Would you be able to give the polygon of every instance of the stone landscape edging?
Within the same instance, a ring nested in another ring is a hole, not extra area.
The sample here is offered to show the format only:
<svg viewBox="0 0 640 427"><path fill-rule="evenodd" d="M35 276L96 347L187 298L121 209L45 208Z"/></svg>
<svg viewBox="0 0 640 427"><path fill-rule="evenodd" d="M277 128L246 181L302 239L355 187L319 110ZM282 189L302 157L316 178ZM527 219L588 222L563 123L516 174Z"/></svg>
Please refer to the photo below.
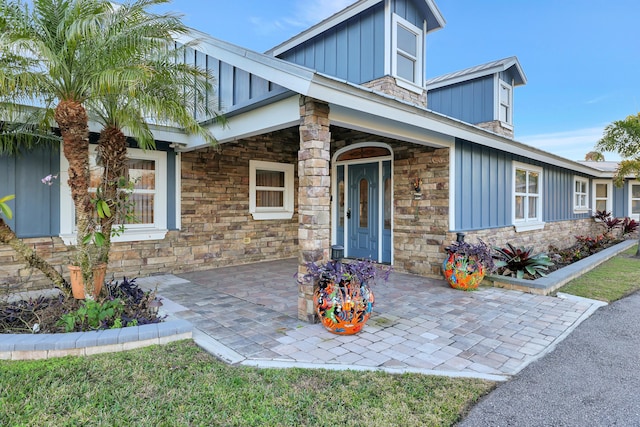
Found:
<svg viewBox="0 0 640 427"><path fill-rule="evenodd" d="M591 270L622 252L626 251L637 243L637 240L626 240L611 247L605 249L581 260L550 273L546 276L533 280L520 279L512 277L496 275L487 275L484 280L493 286L512 290L516 290L541 295L548 295L563 286L570 281Z"/></svg>
<svg viewBox="0 0 640 427"><path fill-rule="evenodd" d="M157 323L131 327L93 331L52 334L0 334L0 360L34 360L68 356L86 356L96 354L123 351L192 338L193 325L185 320L178 319Z"/></svg>

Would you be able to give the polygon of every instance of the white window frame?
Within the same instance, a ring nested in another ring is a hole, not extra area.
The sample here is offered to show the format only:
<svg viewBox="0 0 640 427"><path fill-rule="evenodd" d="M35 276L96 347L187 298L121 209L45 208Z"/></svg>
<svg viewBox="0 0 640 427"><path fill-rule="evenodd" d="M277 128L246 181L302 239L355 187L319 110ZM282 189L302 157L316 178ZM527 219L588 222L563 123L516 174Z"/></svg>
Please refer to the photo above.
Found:
<svg viewBox="0 0 640 427"><path fill-rule="evenodd" d="M424 34L423 30L397 15L393 13L392 24L392 38L393 42L392 49L392 74L396 79L397 84L405 89L414 90L422 90L424 85L423 65L424 61ZM398 47L398 26L402 26L406 30L416 35L417 46L416 47L416 57ZM414 80L412 81L398 75L397 55L400 54L414 61ZM401 83L409 83L409 85L403 84Z"/></svg>
<svg viewBox="0 0 640 427"><path fill-rule="evenodd" d="M167 225L167 152L154 150L142 150L128 147L127 154L130 159L154 160L155 164L154 224L125 224L125 231L121 235L112 237L112 242L125 242L151 240L163 240L168 232ZM68 185L68 160L61 154L60 169L60 183L61 187L60 196L60 219L60 236L66 245L75 245L77 241L77 235L75 227L75 208L71 196L71 191ZM91 144L90 149L90 156L95 156L96 144Z"/></svg>
<svg viewBox="0 0 640 427"><path fill-rule="evenodd" d="M496 76L497 81L496 88L496 100L497 98L495 115L496 119L509 128L511 128L513 123L513 86ZM507 113L506 122L501 119L501 110L503 106L507 109ZM502 89L503 87L508 90L509 95L507 100L504 100L502 96Z"/></svg>
<svg viewBox="0 0 640 427"><path fill-rule="evenodd" d="M613 185L612 181L608 180L593 180L592 185L592 192L593 214L595 214L597 207L597 202L600 200L605 200L606 205L605 210L608 212L612 212L612 200L613 196L612 193L613 189ZM607 198L601 198L597 197L597 185L607 185Z"/></svg>
<svg viewBox="0 0 640 427"><path fill-rule="evenodd" d="M574 213L583 213L589 211L589 180L586 178L578 176L574 176L573 183L573 190L572 194L573 200L573 207ZM577 184L580 184L585 186L584 192L578 192L576 188ZM579 200L581 198L584 200L584 204L580 204Z"/></svg>
<svg viewBox="0 0 640 427"><path fill-rule="evenodd" d="M628 183L628 217L634 219L639 222L640 218L640 214L634 214L632 211L633 205L633 201L636 200L640 200L640 198L633 199L633 192L632 190L634 185L640 186L640 181L634 180L629 180Z"/></svg>
<svg viewBox="0 0 640 427"><path fill-rule="evenodd" d="M249 210L255 220L291 219L293 217L294 209L294 165L290 164L262 161L250 160L249 165ZM256 170L263 170L281 172L285 173L285 178L283 194L283 207L256 207L256 191L262 189L271 189L269 188L260 188L256 186Z"/></svg>
<svg viewBox="0 0 640 427"><path fill-rule="evenodd" d="M543 192L543 169L540 167L523 163L513 162L512 173L512 222L517 232L528 231L532 230L543 229L545 224L542 220ZM538 181L538 193L536 193L538 200L536 216L532 218L528 218L528 200L531 195L528 191L528 184L524 193L516 193L516 170L522 170L527 172L527 182L529 172L538 173L539 178ZM524 205L525 219L516 219L516 196L524 196Z"/></svg>

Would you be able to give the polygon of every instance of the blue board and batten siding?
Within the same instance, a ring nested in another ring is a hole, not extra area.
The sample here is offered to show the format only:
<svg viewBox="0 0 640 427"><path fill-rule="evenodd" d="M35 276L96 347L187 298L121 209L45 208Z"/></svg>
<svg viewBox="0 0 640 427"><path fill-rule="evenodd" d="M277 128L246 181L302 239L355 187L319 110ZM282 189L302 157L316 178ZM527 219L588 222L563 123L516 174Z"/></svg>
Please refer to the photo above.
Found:
<svg viewBox="0 0 640 427"><path fill-rule="evenodd" d="M513 173L513 162L527 163L543 168L542 179L542 209L543 221L550 222L585 218L589 218L589 213L577 214L573 213L573 180L576 175L573 171L534 161L487 147L476 145L464 140L457 140L455 156L455 187L454 191L455 213L455 229L459 231L504 227L512 225Z"/></svg>
<svg viewBox="0 0 640 427"><path fill-rule="evenodd" d="M384 1L365 11L279 55L278 58L354 83L362 84L380 78L384 76L385 54L385 18ZM409 0L391 0L391 11L422 30L425 18L434 28L437 24L423 3Z"/></svg>
<svg viewBox="0 0 640 427"><path fill-rule="evenodd" d="M60 167L60 155L59 150L51 148L42 148L15 157L7 156L0 156L0 197L13 194L16 198L9 203L14 215L12 220L6 221L18 237L26 238L59 235L60 226L60 190L59 181L55 180L51 186L42 183L41 179L50 174L58 175Z"/></svg>
<svg viewBox="0 0 640 427"><path fill-rule="evenodd" d="M59 176L60 166L60 150L51 148L40 148L18 156L0 156L0 198L9 195L15 195L15 199L8 203L12 210L14 215L12 220L5 220L19 238L59 236L60 232L60 183L59 179L54 180L51 186L42 183L41 179L50 174ZM166 143L158 142L159 151L167 151L167 229L176 230L176 153Z"/></svg>
<svg viewBox="0 0 640 427"><path fill-rule="evenodd" d="M384 4L381 3L373 7L339 25L279 55L278 58L313 69L319 72L355 83L364 83L382 77L384 73L384 33L385 29Z"/></svg>
<svg viewBox="0 0 640 427"><path fill-rule="evenodd" d="M452 85L430 90L428 94L428 108L432 110L448 116L453 117L468 123L477 123L488 122L494 120L494 83L493 76L488 76L479 78Z"/></svg>
<svg viewBox="0 0 640 427"><path fill-rule="evenodd" d="M206 102L208 113L199 112L194 107L194 117L201 122L214 118L213 111L222 112L228 115L237 110L257 104L287 92L285 88L257 76L251 73L221 61L209 55L191 48L186 48L182 59L185 63L196 66L210 73L213 78L213 92L208 94L206 99L200 102Z"/></svg>

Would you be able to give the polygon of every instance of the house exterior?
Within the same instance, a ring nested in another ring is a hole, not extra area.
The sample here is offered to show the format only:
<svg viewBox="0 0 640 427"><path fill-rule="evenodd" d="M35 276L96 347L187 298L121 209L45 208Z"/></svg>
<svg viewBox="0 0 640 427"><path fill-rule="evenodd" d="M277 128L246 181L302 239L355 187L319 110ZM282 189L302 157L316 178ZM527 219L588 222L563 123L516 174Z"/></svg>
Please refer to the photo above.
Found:
<svg viewBox="0 0 640 427"><path fill-rule="evenodd" d="M132 174L141 179L133 193L139 223L128 225L125 233L115 239L108 273L116 277L174 273L296 257L301 263L329 258L331 245L343 245L346 257L364 257L391 264L398 271L439 278L445 247L459 231L494 244L528 244L544 251L550 243L562 248L571 244L573 235L595 233L592 210L606 208L619 217L640 215L640 183L628 182L621 189L612 186L613 171L603 164L577 163L513 140L514 88L527 82L517 58L511 57L426 81L425 37L446 24L433 0L361 0L262 55L194 31L199 46L183 59L212 71L216 78L216 91L207 102L226 115L228 122L223 128L210 117L198 117L220 141L217 149L172 127L154 126L158 150L140 151L132 140L129 152ZM14 194L12 229L46 259L63 269L75 241L73 211L66 175L67 163L58 148L15 157L0 157L0 195ZM25 266L8 247L0 247L0 287L34 289L49 286L43 277ZM292 289L299 289L299 318L313 321L312 284L297 284L292 272ZM57 185L42 185L41 178L50 174L59 175ZM412 183L421 182L419 193Z"/></svg>

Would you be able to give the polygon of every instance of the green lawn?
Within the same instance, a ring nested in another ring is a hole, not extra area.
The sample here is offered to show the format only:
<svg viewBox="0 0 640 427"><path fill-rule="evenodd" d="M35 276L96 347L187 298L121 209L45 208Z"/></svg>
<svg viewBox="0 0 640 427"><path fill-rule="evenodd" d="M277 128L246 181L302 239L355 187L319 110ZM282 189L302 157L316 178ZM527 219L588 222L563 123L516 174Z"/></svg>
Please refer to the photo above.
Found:
<svg viewBox="0 0 640 427"><path fill-rule="evenodd" d="M636 246L616 256L593 270L570 282L566 285L557 291L608 302L612 302L630 294L640 289L640 258L634 258L637 248Z"/></svg>
<svg viewBox="0 0 640 427"><path fill-rule="evenodd" d="M494 387L493 383L480 380L460 379L412 374L394 375L377 372L370 372L288 369L284 370L232 367L218 361L200 349L191 340L132 351L86 357L70 357L40 361L0 361L0 426L26 425L157 426L192 425L256 426L392 426L448 426L456 422L467 409Z"/></svg>

